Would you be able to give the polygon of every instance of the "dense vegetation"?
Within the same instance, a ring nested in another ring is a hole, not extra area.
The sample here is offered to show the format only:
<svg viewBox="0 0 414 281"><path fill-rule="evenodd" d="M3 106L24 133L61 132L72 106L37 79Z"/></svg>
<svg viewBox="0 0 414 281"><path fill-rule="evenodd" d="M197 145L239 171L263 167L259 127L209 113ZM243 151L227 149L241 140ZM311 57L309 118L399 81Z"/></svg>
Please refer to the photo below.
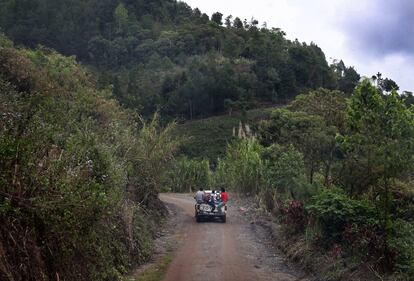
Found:
<svg viewBox="0 0 414 281"><path fill-rule="evenodd" d="M209 186L214 189L221 186L256 196L264 208L278 218L289 235L289 248L294 248L297 242L304 255L311 256L314 262L326 254L334 260L324 273L331 276L327 279L338 280L346 277L348 273L363 264L377 274L395 272L389 280L411 280L414 276L414 184L412 180L414 158L414 108L405 106L405 100L394 91L390 94L385 94L368 80L361 82L349 99L343 92L320 89L305 95L300 95L285 108L274 110L268 119L260 122L254 134L244 134L242 138L230 144L224 157L218 159L216 167L209 173L206 165L204 169L205 178L193 177L189 181L189 175L180 183L182 187ZM343 263L334 262L345 258Z"/></svg>
<svg viewBox="0 0 414 281"><path fill-rule="evenodd" d="M396 94L397 84L379 73L359 84L360 74L340 60L329 65L322 50L315 44L288 40L281 29L262 26L254 19L247 21L216 13L210 17L176 0L30 0L3 0L0 4L0 28L17 44L33 48L15 47L5 36L0 36L0 225L0 280L116 280L134 265L147 259L151 252L152 235L163 209L157 197L159 191L166 187L174 191L189 191L201 186L224 187L257 196L264 208L280 220L293 240L307 242L301 249L345 259L349 269L365 263L375 272L386 273L412 280L414 273L414 193L413 189L414 117L412 93ZM209 119L186 122L177 127L167 122L174 118L187 120L220 114ZM256 109L288 102L288 107L271 110ZM178 151L185 155L174 162L173 155ZM191 135L183 144L178 139L184 135ZM336 268L338 274L337 279L345 272Z"/></svg>
<svg viewBox="0 0 414 281"><path fill-rule="evenodd" d="M208 116L227 111L238 110L254 107L263 102L285 102L300 92L321 87L337 89L350 94L361 76L351 67L347 67L341 60L329 66L321 49L314 43L308 44L286 39L283 31L277 28L267 28L265 23L260 28L258 20L247 21L229 16L224 19L219 12L210 17L184 3L170 0L132 1L109 0L67 1L43 0L3 0L0 11L0 26L14 42L32 47L40 44L54 49L66 55L74 55L97 73L101 87L113 84L115 97L124 105L147 116L159 109L163 117L181 117L189 119Z"/></svg>
<svg viewBox="0 0 414 281"><path fill-rule="evenodd" d="M153 236L164 209L158 199L158 193L161 187L162 175L159 171L165 169L178 145L178 141L172 137L173 124L160 129L157 115L149 122L141 121L137 116L121 108L111 96L110 90L96 91L86 72L74 60L47 49L16 49L5 37L0 37L0 252L0 280L117 280L134 265L147 260L152 252Z"/></svg>

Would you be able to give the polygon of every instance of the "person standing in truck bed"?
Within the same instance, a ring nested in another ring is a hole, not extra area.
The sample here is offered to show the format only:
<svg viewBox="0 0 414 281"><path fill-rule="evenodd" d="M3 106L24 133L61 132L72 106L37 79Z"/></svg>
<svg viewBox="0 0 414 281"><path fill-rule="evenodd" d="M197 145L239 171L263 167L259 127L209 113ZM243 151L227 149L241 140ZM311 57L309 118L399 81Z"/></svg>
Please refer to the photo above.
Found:
<svg viewBox="0 0 414 281"><path fill-rule="evenodd" d="M228 201L228 195L224 188L221 188L221 193L220 195L221 201L218 206L218 209L221 213L222 211L222 207L225 206Z"/></svg>
<svg viewBox="0 0 414 281"><path fill-rule="evenodd" d="M204 202L205 198L205 194L202 187L201 189L200 187L199 191L196 192L195 197L194 197L197 203L200 204Z"/></svg>

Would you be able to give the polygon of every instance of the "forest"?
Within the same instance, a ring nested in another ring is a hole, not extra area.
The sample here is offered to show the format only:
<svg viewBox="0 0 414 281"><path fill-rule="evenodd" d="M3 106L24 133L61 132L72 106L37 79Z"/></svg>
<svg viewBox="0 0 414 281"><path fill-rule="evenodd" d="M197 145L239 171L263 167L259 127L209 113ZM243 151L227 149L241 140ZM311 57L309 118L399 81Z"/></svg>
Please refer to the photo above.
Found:
<svg viewBox="0 0 414 281"><path fill-rule="evenodd" d="M322 87L351 93L360 77L353 67L348 67L341 61L328 66L324 53L317 45L288 40L281 29L262 27L256 19L246 20L217 13L210 18L197 9L193 9L184 3L171 0L143 1L89 0L54 1L50 0L22 1L6 0L0 11L0 26L8 37L17 44L34 47L40 44L69 56L74 56L96 74L98 86L102 88L112 85L114 96L125 107L134 109L142 115L149 116L157 110L166 118L177 118L190 119L210 116L234 109L252 108L264 103L283 103L303 91Z"/></svg>
<svg viewBox="0 0 414 281"><path fill-rule="evenodd" d="M285 32L253 18L248 20L218 12L210 16L182 2L167 0L0 0L0 222L0 280L118 280L137 265L146 262L151 257L156 230L165 218L166 210L158 196L161 191L192 192L201 186L215 188L225 187L233 192L249 195L281 224L292 245L302 249L301 255L316 260L318 255L334 255L344 263L328 268L332 280L340 280L349 270L368 266L384 280L414 280L414 98L411 92L398 93L398 83L378 73L364 79L356 70L340 59L328 62L323 51L316 44L287 39Z"/></svg>

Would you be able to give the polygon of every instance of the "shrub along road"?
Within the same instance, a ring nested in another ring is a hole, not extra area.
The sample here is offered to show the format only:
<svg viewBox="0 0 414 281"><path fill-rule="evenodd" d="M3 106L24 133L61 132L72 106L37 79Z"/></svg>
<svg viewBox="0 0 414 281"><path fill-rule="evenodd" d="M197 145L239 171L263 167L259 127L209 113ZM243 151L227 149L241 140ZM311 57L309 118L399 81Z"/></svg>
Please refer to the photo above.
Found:
<svg viewBox="0 0 414 281"><path fill-rule="evenodd" d="M168 269L163 280L167 281L182 280L180 281L195 280L201 281L214 280L240 281L247 280L278 280L282 281L305 280L303 273L291 269L288 265L282 254L272 247L271 241L267 240L265 231L251 222L245 214L249 207L240 205L240 201L229 203L228 218L227 223L213 222L196 223L194 217L194 201L189 195L175 194L161 194L160 199L167 203L174 205L184 211L176 213L181 217L173 219L178 221L177 225L180 229L175 230L181 233L174 237L182 237L180 244Z"/></svg>

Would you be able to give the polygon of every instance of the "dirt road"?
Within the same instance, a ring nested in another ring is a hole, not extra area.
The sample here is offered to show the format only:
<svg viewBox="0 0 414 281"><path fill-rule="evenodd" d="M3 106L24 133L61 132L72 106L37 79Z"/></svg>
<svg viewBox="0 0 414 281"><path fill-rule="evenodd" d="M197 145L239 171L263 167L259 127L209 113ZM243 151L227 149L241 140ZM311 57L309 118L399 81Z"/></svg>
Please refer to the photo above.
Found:
<svg viewBox="0 0 414 281"><path fill-rule="evenodd" d="M196 223L194 217L194 200L189 196L174 194L163 194L159 197L165 202L181 208L180 216L177 220L177 230L180 234L181 241L174 258L167 271L164 281L205 281L222 280L226 281L277 280L282 281L305 280L302 273L290 269L282 255L275 250L260 231L255 230L255 226L244 219L239 206L229 203L227 223L213 222Z"/></svg>

